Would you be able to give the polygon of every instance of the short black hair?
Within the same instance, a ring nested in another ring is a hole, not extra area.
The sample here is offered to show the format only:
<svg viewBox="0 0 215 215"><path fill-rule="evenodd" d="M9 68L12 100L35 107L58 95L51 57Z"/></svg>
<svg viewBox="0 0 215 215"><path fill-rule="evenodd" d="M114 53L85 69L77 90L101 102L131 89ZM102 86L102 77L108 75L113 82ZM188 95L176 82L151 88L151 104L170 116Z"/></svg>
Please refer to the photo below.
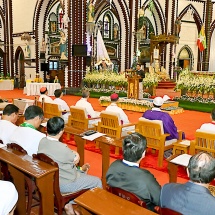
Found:
<svg viewBox="0 0 215 215"><path fill-rule="evenodd" d="M82 96L83 98L87 98L90 94L89 90L85 89L83 90L82 91Z"/></svg>
<svg viewBox="0 0 215 215"><path fill-rule="evenodd" d="M191 157L189 161L188 167L189 175L190 179L194 182L207 184L211 182L215 177L215 159L209 154L205 152L201 152Z"/></svg>
<svg viewBox="0 0 215 215"><path fill-rule="evenodd" d="M9 116L14 113L18 114L17 113L19 112L19 108L15 105L13 104L8 104L8 106L7 104L3 110L3 115L5 115Z"/></svg>
<svg viewBox="0 0 215 215"><path fill-rule="evenodd" d="M24 114L25 120L29 120L33 119L38 116L40 117L38 118L43 118L44 116L44 114L42 108L41 108L38 106L37 106L34 105L30 106L26 109Z"/></svg>
<svg viewBox="0 0 215 215"><path fill-rule="evenodd" d="M213 120L215 120L215 107L211 112L212 121Z"/></svg>
<svg viewBox="0 0 215 215"><path fill-rule="evenodd" d="M47 131L48 135L55 136L60 133L60 130L61 132L64 128L64 120L60 117L52 117L54 118L50 118L47 123Z"/></svg>
<svg viewBox="0 0 215 215"><path fill-rule="evenodd" d="M60 89L56 89L54 92L55 97L58 98L61 96L62 92L62 90Z"/></svg>
<svg viewBox="0 0 215 215"><path fill-rule="evenodd" d="M139 63L137 63L136 66L141 66L139 67L143 66Z"/></svg>
<svg viewBox="0 0 215 215"><path fill-rule="evenodd" d="M132 162L136 162L141 159L142 156L144 151L145 151L147 146L147 142L146 138L139 133L135 132L125 137L123 141L123 156L125 160Z"/></svg>

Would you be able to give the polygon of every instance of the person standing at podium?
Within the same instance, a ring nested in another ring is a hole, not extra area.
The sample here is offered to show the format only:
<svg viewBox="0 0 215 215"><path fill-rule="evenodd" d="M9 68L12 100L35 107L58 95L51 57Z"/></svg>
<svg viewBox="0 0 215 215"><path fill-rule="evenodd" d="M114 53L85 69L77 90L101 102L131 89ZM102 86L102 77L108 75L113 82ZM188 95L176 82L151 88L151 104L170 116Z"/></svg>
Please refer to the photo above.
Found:
<svg viewBox="0 0 215 215"><path fill-rule="evenodd" d="M141 68L141 64L137 64L136 69L136 75L140 76L139 83L139 99L143 99L143 83L142 82L144 77L145 79L145 73Z"/></svg>

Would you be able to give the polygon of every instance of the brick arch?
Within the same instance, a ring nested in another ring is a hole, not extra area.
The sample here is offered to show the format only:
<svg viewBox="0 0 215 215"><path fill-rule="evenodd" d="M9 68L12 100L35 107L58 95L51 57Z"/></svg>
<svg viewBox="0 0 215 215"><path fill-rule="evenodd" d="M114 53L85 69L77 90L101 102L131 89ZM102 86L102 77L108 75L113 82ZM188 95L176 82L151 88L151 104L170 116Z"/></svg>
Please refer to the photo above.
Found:
<svg viewBox="0 0 215 215"><path fill-rule="evenodd" d="M115 1L113 0L112 2L112 6L111 10L114 15L115 15L119 22L121 31L120 32L120 40L121 42L120 47L121 53L119 56L119 60L121 63L121 67L128 68L130 68L130 49L129 47L131 46L130 41L130 36L129 38L130 32L129 9L127 5L127 1L125 0L119 1ZM101 13L104 12L105 8L109 7L109 2L108 4L106 0L99 1L101 0L96 0L95 2L94 0L95 6L95 20L97 20ZM122 65L122 57L124 57L124 65ZM125 36L125 40L122 40L122 35ZM123 53L122 49L123 47L125 48L125 52ZM123 26L125 31L123 34Z"/></svg>
<svg viewBox="0 0 215 215"><path fill-rule="evenodd" d="M24 61L24 54L23 49L19 46L18 46L15 52L15 71L14 75L19 74L20 78L20 87L23 88L24 86L25 80L25 76ZM19 72L21 73L18 73L18 63L20 63L20 70ZM19 59L20 61L19 57L21 54L23 57L23 58L20 62Z"/></svg>
<svg viewBox="0 0 215 215"><path fill-rule="evenodd" d="M164 13L160 4L158 0L154 0L154 2L155 8L158 14L159 20L161 24L161 33L164 34L165 32L165 21L166 23ZM149 4L150 0L146 0L148 1L144 1L146 2L143 4L145 9L148 9ZM157 33L158 31L156 18L153 13L153 17L155 22L156 29L155 29Z"/></svg>
<svg viewBox="0 0 215 215"><path fill-rule="evenodd" d="M201 25L202 27L203 23L199 14L195 7L191 4L190 4L186 6L181 12L178 17L179 17L180 21L182 19L185 14L186 14L189 9L192 9L193 13L193 17L197 27L198 31L202 30L201 29Z"/></svg>

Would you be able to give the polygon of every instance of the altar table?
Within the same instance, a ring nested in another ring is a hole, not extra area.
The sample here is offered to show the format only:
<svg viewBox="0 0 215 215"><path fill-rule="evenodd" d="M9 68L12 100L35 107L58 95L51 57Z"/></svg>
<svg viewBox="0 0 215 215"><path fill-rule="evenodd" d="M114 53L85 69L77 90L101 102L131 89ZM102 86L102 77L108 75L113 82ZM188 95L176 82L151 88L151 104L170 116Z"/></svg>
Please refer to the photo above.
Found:
<svg viewBox="0 0 215 215"><path fill-rule="evenodd" d="M0 90L13 90L14 88L14 80L12 79L10 80L0 80Z"/></svg>
<svg viewBox="0 0 215 215"><path fill-rule="evenodd" d="M58 83L26 83L26 91L28 96L33 95L40 95L40 88L45 87L46 87L48 91L48 95L50 96L54 96L54 91L57 89L61 89L61 85Z"/></svg>

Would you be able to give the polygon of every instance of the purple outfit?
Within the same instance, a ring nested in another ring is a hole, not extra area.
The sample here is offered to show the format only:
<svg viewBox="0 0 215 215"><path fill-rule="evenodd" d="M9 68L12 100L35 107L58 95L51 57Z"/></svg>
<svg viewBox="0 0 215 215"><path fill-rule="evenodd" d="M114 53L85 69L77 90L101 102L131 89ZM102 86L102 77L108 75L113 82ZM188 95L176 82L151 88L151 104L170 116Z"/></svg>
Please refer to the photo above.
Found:
<svg viewBox="0 0 215 215"><path fill-rule="evenodd" d="M165 138L167 139L165 140L178 139L178 135L177 128L174 123L173 119L171 118L169 114L158 110L148 110L143 114L142 118L143 117L150 120L160 120L164 123L163 124L164 133L167 133L171 135Z"/></svg>

